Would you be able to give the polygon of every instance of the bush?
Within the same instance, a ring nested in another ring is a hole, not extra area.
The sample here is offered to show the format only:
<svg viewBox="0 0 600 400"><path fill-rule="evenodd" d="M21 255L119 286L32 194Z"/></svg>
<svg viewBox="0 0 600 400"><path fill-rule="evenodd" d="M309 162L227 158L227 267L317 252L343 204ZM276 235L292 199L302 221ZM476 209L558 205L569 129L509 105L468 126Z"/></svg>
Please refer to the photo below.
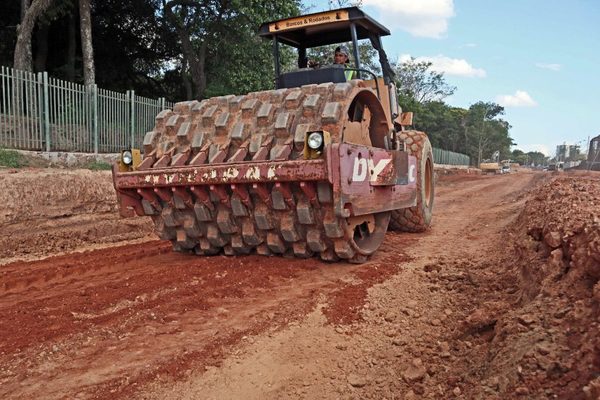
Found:
<svg viewBox="0 0 600 400"><path fill-rule="evenodd" d="M7 150L0 147L0 166L12 168L17 168L22 167L28 165L23 155L14 150Z"/></svg>
<svg viewBox="0 0 600 400"><path fill-rule="evenodd" d="M95 171L104 170L111 170L112 168L111 164L108 163L103 161L94 161L87 164L85 168Z"/></svg>

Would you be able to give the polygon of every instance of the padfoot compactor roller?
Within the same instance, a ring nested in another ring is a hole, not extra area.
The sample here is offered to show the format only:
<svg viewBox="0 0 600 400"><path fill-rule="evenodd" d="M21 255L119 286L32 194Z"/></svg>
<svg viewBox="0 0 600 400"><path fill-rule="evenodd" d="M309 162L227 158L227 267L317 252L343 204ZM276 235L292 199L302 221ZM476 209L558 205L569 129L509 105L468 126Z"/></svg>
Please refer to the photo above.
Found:
<svg viewBox="0 0 600 400"><path fill-rule="evenodd" d="M161 239L171 241L175 250L203 255L276 254L306 258L316 256L328 261L364 262L378 249L388 229L418 232L427 229L430 224L434 197L432 148L425 133L404 129L411 124L412 114L401 112L397 102L392 70L381 44L381 37L390 32L355 6L262 24L259 34L273 42L276 90L177 103L173 109L159 112L154 130L145 135L142 154L132 149L122 152L122 160L113 167L113 177L122 216L151 216ZM343 66L307 68L306 48L344 42L352 42L354 69L358 78L347 82ZM369 39L379 55L383 77L377 77L361 67L357 44L360 39ZM281 73L279 56L281 44L295 47L298 55L298 70Z"/></svg>

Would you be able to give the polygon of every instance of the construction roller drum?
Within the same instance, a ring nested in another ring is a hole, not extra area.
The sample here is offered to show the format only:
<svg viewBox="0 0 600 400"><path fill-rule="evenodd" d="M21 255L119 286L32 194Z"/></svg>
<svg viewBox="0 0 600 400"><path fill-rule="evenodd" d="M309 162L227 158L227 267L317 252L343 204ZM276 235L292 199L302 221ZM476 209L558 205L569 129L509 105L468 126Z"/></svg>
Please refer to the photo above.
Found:
<svg viewBox="0 0 600 400"><path fill-rule="evenodd" d="M161 240L171 240L174 250L207 255L222 253L229 255L257 253L263 255L277 254L304 258L316 256L328 261L364 262L381 244L392 215L394 228L418 231L430 222L419 210L430 211L417 196L417 189L432 187L430 180L423 183L418 163L433 167L428 141L416 150L428 152L425 157L408 156L408 152L385 149L390 133L390 126L374 90L358 79L344 83L328 83L252 93L242 96L224 96L204 100L177 103L173 110L164 110L157 116L154 130L146 134L143 145L144 157L133 171L113 170L115 184L123 215L139 214L152 217ZM318 150L307 148L307 136L315 132L322 137L323 142Z"/></svg>

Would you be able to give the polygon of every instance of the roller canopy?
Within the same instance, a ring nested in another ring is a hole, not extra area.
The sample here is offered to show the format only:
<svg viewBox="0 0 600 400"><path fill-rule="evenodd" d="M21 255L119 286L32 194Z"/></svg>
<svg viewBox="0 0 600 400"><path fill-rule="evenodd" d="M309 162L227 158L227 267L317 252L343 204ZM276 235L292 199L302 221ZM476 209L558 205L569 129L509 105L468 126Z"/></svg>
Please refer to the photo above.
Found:
<svg viewBox="0 0 600 400"><path fill-rule="evenodd" d="M265 23L259 28L259 36L272 40L276 34L279 42L298 48L308 48L336 43L352 41L350 26L353 22L356 27L357 39L368 39L374 36L385 36L390 35L390 31L365 13L357 7L350 7L340 9L316 13Z"/></svg>

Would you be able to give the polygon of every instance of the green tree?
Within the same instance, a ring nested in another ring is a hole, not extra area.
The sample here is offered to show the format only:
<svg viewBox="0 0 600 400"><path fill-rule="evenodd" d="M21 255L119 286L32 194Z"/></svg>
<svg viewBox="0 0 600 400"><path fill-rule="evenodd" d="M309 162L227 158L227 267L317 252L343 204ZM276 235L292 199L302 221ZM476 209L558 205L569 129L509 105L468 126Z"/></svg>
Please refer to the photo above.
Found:
<svg viewBox="0 0 600 400"><path fill-rule="evenodd" d="M530 164L538 165L542 165L547 164L548 157L546 157L543 153L536 151L531 151L526 153L519 149L514 149L511 154L511 159L516 162L522 165L532 165Z"/></svg>
<svg viewBox="0 0 600 400"><path fill-rule="evenodd" d="M329 8L331 10L345 7L356 6L362 6L363 1L361 0L354 1L346 0L328 0Z"/></svg>
<svg viewBox="0 0 600 400"><path fill-rule="evenodd" d="M424 103L432 101L441 101L455 92L456 87L447 84L442 73L431 70L432 63L422 61L418 62L414 57L409 60L395 65L394 68L396 75L396 83L400 95L412 98L419 103Z"/></svg>
<svg viewBox="0 0 600 400"><path fill-rule="evenodd" d="M296 0L285 0L274 2L232 0L173 0L167 1L163 0L163 10L166 20L178 35L181 54L182 75L188 72L194 87L192 96L199 99L213 95L234 92L243 92L250 88L265 88L273 86L273 63L270 56L270 45L256 38L256 29L261 22L298 14L300 3ZM212 77L216 78L210 88L208 80Z"/></svg>
<svg viewBox="0 0 600 400"><path fill-rule="evenodd" d="M510 148L513 142L509 135L510 123L500 118L504 113L504 108L498 104L487 102L477 102L466 109L447 105L443 100L454 93L456 87L447 84L442 73L438 73L431 70L431 62L417 62L413 57L411 60L395 66L396 78L399 95L399 101L405 111L410 111L414 112L413 123L414 128L427 132L433 146L444 149L469 155L472 161L478 164L484 159L489 158L495 151L499 151L501 158L505 159L510 157Z"/></svg>
<svg viewBox="0 0 600 400"><path fill-rule="evenodd" d="M531 151L526 154L527 158L528 164L533 164L537 166L542 165L547 165L548 163L549 157L548 157L542 153L537 151Z"/></svg>
<svg viewBox="0 0 600 400"><path fill-rule="evenodd" d="M477 102L470 107L466 116L465 132L466 136L466 144L467 154L477 161L477 166L485 159L490 158L495 151L500 151L500 159L507 158L510 153L510 146L514 144L509 135L510 124L498 117L504 114L504 108L496 103L490 102Z"/></svg>
<svg viewBox="0 0 600 400"><path fill-rule="evenodd" d="M131 0L126 2L114 0L93 1L90 4L92 30L94 34L93 45L96 82L101 88L123 91L134 88L138 94L154 97L178 93L173 98L179 98L180 79L174 82L167 79L172 68L172 61L176 56L174 44L176 40L166 28L161 18L160 6L161 0ZM54 0L37 19L31 38L31 47L34 71L48 71L52 77L83 83L83 60L81 39L78 33L80 26L79 0ZM16 40L16 27L19 23L19 2L3 2L0 6L0 60L2 64L9 65L13 63ZM37 4L38 0L31 4Z"/></svg>
<svg viewBox="0 0 600 400"><path fill-rule="evenodd" d="M510 155L510 159L513 161L518 163L525 166L528 160L528 156L526 153L519 149L513 149Z"/></svg>
<svg viewBox="0 0 600 400"><path fill-rule="evenodd" d="M2 1L0 4L0 65L12 65L14 58L14 51L16 40L16 30L20 20L20 4L16 1Z"/></svg>
<svg viewBox="0 0 600 400"><path fill-rule="evenodd" d="M292 16L300 13L300 3L295 0L284 0L277 2L263 2L254 0L233 2L237 11L225 22L225 26L218 43L209 49L211 56L208 65L208 85L205 97L235 93L239 94L274 88L274 61L272 51L272 42L258 37L257 30L262 23L273 20ZM281 61L285 63L297 58L289 52L283 52Z"/></svg>
<svg viewBox="0 0 600 400"><path fill-rule="evenodd" d="M416 103L416 108L410 108L411 111L415 112L414 117L415 128L427 132L433 146L457 152L464 152L462 145L462 123L465 113L460 111L463 109L450 107L441 101L432 101L422 104Z"/></svg>

